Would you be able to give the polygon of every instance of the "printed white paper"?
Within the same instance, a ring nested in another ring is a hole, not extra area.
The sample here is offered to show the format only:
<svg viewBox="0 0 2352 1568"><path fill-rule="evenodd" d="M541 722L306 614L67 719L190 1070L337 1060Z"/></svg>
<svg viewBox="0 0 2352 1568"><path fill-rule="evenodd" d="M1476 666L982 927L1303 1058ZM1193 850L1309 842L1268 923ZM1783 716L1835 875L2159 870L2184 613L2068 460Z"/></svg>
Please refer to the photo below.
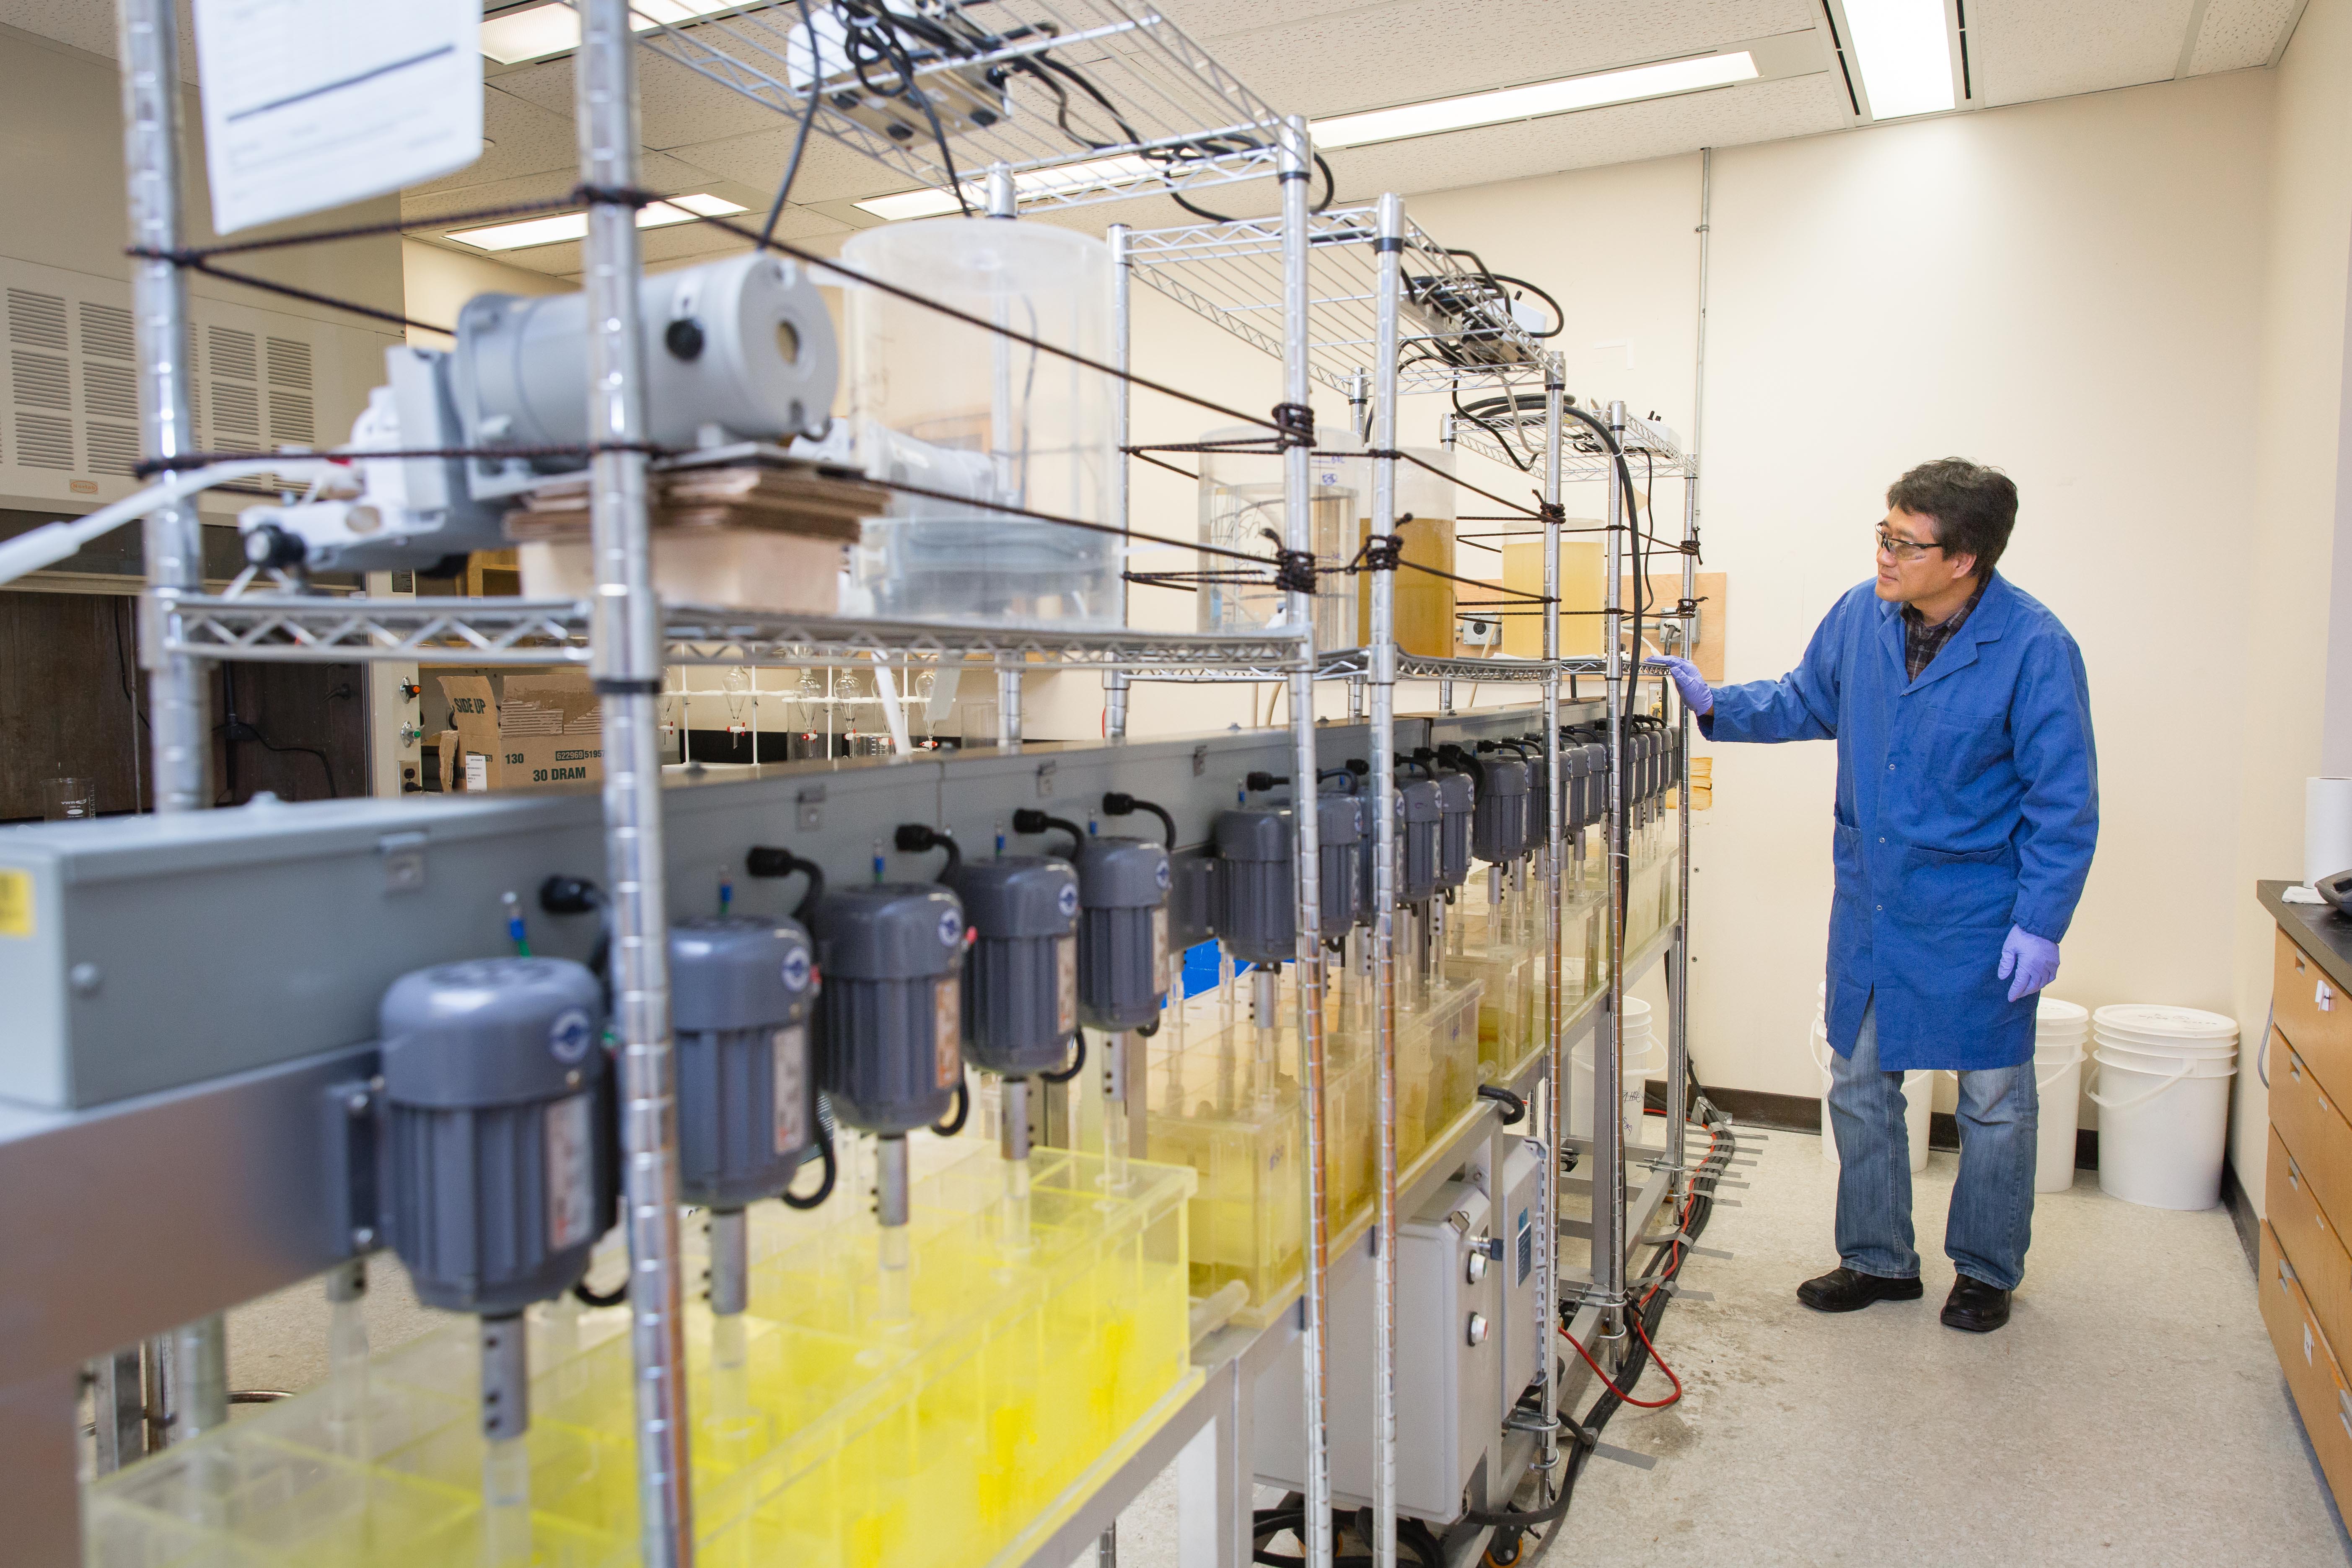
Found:
<svg viewBox="0 0 2352 1568"><path fill-rule="evenodd" d="M482 74L478 0L194 0L194 19L214 226L222 235L384 194L468 166L482 149Z"/></svg>

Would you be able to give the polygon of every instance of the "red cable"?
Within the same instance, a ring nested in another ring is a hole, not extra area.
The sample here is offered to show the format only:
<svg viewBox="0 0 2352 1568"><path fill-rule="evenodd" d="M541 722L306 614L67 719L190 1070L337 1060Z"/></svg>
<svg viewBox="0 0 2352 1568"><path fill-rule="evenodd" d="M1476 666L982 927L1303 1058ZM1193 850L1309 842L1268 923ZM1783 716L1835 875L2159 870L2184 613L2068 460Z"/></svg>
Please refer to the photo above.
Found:
<svg viewBox="0 0 2352 1568"><path fill-rule="evenodd" d="M1633 1330L1661 1373L1667 1376L1675 1391L1669 1397L1656 1401L1643 1401L1617 1387L1580 1342L1564 1329L1559 1331L1560 1337L1568 1341L1609 1391L1625 1404L1645 1409L1662 1409L1680 1401L1685 1392L1679 1379L1651 1342L1643 1327L1641 1309L1645 1307L1662 1287L1663 1281L1653 1286L1628 1317ZM1710 1127L1710 1159L1719 1139ZM1683 1244L1679 1237L1670 1245L1679 1248ZM1686 1195L1685 1202L1685 1213L1690 1197Z"/></svg>
<svg viewBox="0 0 2352 1568"><path fill-rule="evenodd" d="M1646 1334L1640 1327L1640 1314L1633 1311L1629 1317L1661 1371L1665 1372L1675 1387L1675 1393L1668 1398L1658 1401L1641 1400L1618 1388L1580 1343L1565 1330L1559 1331L1560 1337L1567 1339L1609 1391L1625 1404L1645 1409L1661 1409L1677 1402L1682 1396L1683 1390L1679 1381L1649 1344Z"/></svg>

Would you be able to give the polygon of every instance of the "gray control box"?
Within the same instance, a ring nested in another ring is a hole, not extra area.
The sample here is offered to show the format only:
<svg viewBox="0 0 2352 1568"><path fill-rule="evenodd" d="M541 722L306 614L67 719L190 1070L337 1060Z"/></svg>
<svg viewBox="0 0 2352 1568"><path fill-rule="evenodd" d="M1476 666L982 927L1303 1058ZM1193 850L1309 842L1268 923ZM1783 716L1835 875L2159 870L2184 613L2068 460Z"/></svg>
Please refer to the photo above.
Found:
<svg viewBox="0 0 2352 1568"><path fill-rule="evenodd" d="M1397 1501L1400 1511L1442 1525L1462 1516L1466 1491L1483 1507L1486 1486L1505 1486L1493 1473L1499 1456L1503 1406L1502 1269L1492 1266L1489 1198L1470 1181L1444 1183L1397 1232ZM1373 1270L1367 1248L1352 1247L1331 1266L1330 1285L1329 1449L1334 1501L1353 1507L1371 1501L1373 1466ZM1305 1456L1301 1348L1296 1342L1261 1374L1256 1394L1255 1469L1260 1481L1299 1490Z"/></svg>
<svg viewBox="0 0 2352 1568"><path fill-rule="evenodd" d="M597 935L594 920L540 915L531 895L549 875L606 877L599 795L593 791L541 795L497 793L252 805L163 817L117 817L0 828L0 992L8 1010L0 1036L0 1100L49 1110L89 1108L373 1040L378 1000L397 977L416 969L509 952L500 895L521 894L535 952L585 960ZM1199 852L1248 771L1287 768L1288 736L1255 730L1195 737L910 760L854 759L669 773L664 795L666 869L673 920L711 913L721 879L733 879L739 913L789 915L802 887L745 877L744 855L754 845L781 845L818 862L835 889L870 882L874 852L901 822L934 823L976 847L1020 805L1079 816L1110 788L1160 801L1175 816L1180 847L1170 943L1194 939L1202 902ZM1318 736L1328 762L1362 752L1364 726L1328 724ZM884 850L895 874L915 874L917 864ZM1426 741L1433 721L1410 721L1412 744Z"/></svg>

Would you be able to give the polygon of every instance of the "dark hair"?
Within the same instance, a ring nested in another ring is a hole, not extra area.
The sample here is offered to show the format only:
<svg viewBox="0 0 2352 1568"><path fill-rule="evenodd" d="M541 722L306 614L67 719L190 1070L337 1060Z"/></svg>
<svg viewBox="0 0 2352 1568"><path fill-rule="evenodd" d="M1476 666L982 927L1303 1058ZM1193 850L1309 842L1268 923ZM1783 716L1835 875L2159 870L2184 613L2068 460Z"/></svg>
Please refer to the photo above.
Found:
<svg viewBox="0 0 2352 1568"><path fill-rule="evenodd" d="M2014 482L2001 471L1954 457L1922 464L1905 473L1886 492L1887 506L1934 519L1937 540L1948 556L1969 554L1975 556L1977 580L1988 581L2011 536L2019 495Z"/></svg>

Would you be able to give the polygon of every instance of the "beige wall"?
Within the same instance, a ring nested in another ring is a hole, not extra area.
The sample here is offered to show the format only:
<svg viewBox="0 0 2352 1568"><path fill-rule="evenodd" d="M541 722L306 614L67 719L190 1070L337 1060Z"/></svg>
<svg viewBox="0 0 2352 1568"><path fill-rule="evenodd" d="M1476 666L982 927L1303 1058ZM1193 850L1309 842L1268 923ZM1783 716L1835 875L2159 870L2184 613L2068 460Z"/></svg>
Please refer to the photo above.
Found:
<svg viewBox="0 0 2352 1568"><path fill-rule="evenodd" d="M454 326L461 307L478 293L493 292L534 296L572 291L571 280L504 264L487 256L474 256L405 238L399 247L406 314L412 321L432 326ZM446 333L409 328L408 342L416 346L447 349L453 342Z"/></svg>
<svg viewBox="0 0 2352 1568"><path fill-rule="evenodd" d="M1704 491L1707 565L1728 573L1737 604L1727 650L1732 679L1771 678L1791 667L1830 602L1870 572L1864 530L1893 476L1919 459L1958 451L2009 468L2025 504L2005 571L2067 621L2085 648L2100 737L2105 834L2056 993L2091 1005L2132 998L2232 1007L2231 950L2241 898L2235 721L2256 584L2241 532L2251 461L2189 457L2189 444L2255 404L2274 77L2256 72L1730 151L1716 156ZM1695 1040L1709 1081L1790 1093L1819 1092L1804 1047L1827 926L1831 746L1719 749L1715 810L1696 819ZM1681 158L1416 199L1414 213L1444 237L1570 299L1570 385L1623 396L1690 430L1698 159Z"/></svg>

